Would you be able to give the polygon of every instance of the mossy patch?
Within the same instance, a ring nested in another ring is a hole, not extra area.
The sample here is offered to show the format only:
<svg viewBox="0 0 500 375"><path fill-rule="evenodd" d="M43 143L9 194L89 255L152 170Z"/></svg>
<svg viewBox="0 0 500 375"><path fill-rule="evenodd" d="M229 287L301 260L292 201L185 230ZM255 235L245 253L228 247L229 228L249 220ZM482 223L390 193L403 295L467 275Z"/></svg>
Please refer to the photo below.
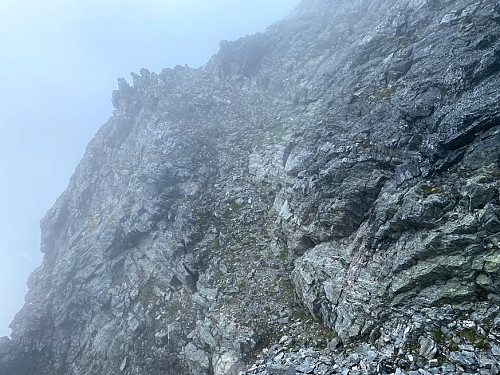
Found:
<svg viewBox="0 0 500 375"><path fill-rule="evenodd" d="M296 308L293 312L293 316L296 320L300 320L303 321L312 318L312 317L308 310L302 307L298 308Z"/></svg>
<svg viewBox="0 0 500 375"><path fill-rule="evenodd" d="M439 330L435 329L436 330L432 330L431 333L432 338L436 343L440 344L444 344L445 342L445 337L443 333Z"/></svg>
<svg viewBox="0 0 500 375"><path fill-rule="evenodd" d="M282 251L278 254L278 258L282 260L286 260L288 257L288 255L286 251Z"/></svg>
<svg viewBox="0 0 500 375"><path fill-rule="evenodd" d="M473 330L464 330L460 332L460 334L461 338L478 348L484 348L486 344L485 343L484 337L483 337Z"/></svg>
<svg viewBox="0 0 500 375"><path fill-rule="evenodd" d="M430 195L439 194L443 192L443 188L441 186L437 186L421 185L421 188L424 194L428 196Z"/></svg>

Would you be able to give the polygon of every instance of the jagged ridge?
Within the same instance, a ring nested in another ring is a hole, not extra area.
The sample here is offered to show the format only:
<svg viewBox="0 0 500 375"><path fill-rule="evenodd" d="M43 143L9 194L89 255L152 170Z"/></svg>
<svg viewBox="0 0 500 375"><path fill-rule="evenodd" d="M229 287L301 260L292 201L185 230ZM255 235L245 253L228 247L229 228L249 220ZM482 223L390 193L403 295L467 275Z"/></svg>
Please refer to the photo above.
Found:
<svg viewBox="0 0 500 375"><path fill-rule="evenodd" d="M91 142L68 188L42 222L43 265L31 275L26 303L12 324L12 340L0 342L0 362L9 374L233 374L245 368L263 348L280 341L293 349L309 344L319 349L329 344L329 360L310 369L315 373L334 373L354 364L334 356L340 348L369 341L378 351L375 357L362 350L363 357L391 364L375 371L386 373L430 365L407 359L409 353L452 363L467 370L493 371L500 352L498 307L500 243L499 164L500 160L499 41L500 7L496 1L343 1L306 0L284 20L262 33L222 44L219 52L202 70L178 67L155 74L144 69L133 75L133 87L122 79L112 97L115 112ZM296 361L294 356L275 356L268 367L247 369L249 373L292 373L285 359ZM461 370L442 367L441 372Z"/></svg>

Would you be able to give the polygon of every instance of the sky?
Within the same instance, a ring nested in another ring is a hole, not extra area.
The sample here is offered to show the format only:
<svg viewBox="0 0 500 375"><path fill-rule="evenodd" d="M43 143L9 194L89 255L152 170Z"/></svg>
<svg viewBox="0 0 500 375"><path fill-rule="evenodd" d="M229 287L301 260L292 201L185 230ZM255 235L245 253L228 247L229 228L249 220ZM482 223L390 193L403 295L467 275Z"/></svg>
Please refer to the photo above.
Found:
<svg viewBox="0 0 500 375"><path fill-rule="evenodd" d="M158 74L163 68L186 64L191 67L203 66L217 50L221 40L234 40L245 35L264 30L270 24L283 18L298 4L299 0L15 0L0 0L0 302L0 336L11 334L8 326L23 303L28 275L41 264L39 221L67 186L70 177L84 153L86 145L102 124L106 122L112 112L111 93L117 86L117 77L124 77L131 83L130 72L137 72L144 67Z"/></svg>

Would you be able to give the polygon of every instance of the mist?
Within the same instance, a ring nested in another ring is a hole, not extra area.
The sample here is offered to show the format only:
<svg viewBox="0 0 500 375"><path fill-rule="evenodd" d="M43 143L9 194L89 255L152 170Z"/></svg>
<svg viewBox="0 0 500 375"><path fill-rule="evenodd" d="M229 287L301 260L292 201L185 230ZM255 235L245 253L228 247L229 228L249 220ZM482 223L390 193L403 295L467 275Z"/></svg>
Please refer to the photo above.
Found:
<svg viewBox="0 0 500 375"><path fill-rule="evenodd" d="M156 0L145 2L121 0L75 2L59 0L5 0L0 3L0 36L2 40L0 107L0 173L2 177L0 187L0 234L2 241L0 248L0 297L3 303L0 313L0 336L10 335L9 324L22 305L28 276L41 262L39 221L65 188L90 139L111 114L112 108L110 98L118 77L130 78L129 72L137 72L143 67L159 73L163 68L186 64L191 67L201 67L218 49L220 40L233 40L250 33L264 30L270 24L282 18L298 4L299 0L275 0L271 2L262 0L164 1Z"/></svg>

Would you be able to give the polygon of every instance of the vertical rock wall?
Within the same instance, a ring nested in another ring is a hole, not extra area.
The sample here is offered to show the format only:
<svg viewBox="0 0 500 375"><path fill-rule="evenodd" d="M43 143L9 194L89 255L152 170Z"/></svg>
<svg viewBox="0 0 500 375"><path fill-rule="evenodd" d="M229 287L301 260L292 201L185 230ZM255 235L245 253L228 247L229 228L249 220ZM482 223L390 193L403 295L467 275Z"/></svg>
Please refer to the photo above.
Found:
<svg viewBox="0 0 500 375"><path fill-rule="evenodd" d="M202 70L178 67L155 74L144 69L134 75L131 87L124 79L111 97L116 111L91 142L67 189L42 221L43 264L31 275L26 303L13 322L12 340L0 341L0 363L8 374L238 374L263 350L282 339L291 348L308 346L337 348L367 341L404 369L403 357L433 340L420 355L466 366L458 345L472 345L485 358L498 362L498 325L500 233L500 84L500 5L494 0L466 1L409 0L401 1L344 1L306 0L291 14L262 33L222 44L219 52Z"/></svg>

